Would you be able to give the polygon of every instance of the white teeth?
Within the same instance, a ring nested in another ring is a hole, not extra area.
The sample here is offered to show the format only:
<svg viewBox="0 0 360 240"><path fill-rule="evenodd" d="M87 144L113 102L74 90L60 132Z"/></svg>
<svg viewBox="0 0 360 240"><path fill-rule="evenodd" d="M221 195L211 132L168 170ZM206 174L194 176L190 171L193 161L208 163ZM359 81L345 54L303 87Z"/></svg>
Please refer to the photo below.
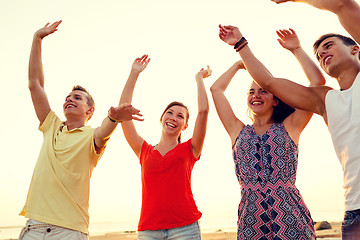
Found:
<svg viewBox="0 0 360 240"><path fill-rule="evenodd" d="M67 108L71 108L76 106L72 104L71 104L70 104L65 107Z"/></svg>
<svg viewBox="0 0 360 240"><path fill-rule="evenodd" d="M175 128L177 126L171 123L167 123L166 125L172 128Z"/></svg>
<svg viewBox="0 0 360 240"><path fill-rule="evenodd" d="M327 64L327 61L332 58L332 56L328 56L324 58L324 63Z"/></svg>
<svg viewBox="0 0 360 240"><path fill-rule="evenodd" d="M255 101L257 102L252 102L252 105L261 105L263 103L261 102Z"/></svg>

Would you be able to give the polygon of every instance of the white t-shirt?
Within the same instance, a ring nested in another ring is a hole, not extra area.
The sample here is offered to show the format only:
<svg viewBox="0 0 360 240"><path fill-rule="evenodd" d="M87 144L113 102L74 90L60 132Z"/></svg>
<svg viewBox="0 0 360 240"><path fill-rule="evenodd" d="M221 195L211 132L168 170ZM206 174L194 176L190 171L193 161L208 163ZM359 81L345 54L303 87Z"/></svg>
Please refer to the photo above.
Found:
<svg viewBox="0 0 360 240"><path fill-rule="evenodd" d="M328 128L330 132L335 150L343 169L344 175L345 203L345 211L360 209L360 72L355 79L353 85L348 89L343 91L335 90L330 90L326 95L325 101L328 123Z"/></svg>

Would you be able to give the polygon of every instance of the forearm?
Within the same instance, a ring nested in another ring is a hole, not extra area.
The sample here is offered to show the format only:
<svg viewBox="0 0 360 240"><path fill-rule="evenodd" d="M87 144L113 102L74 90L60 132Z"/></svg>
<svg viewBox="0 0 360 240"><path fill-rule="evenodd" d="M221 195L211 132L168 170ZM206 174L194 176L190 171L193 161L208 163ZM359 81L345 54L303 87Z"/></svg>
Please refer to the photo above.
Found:
<svg viewBox="0 0 360 240"><path fill-rule="evenodd" d="M103 120L103 121L101 125L95 130L94 137L95 143L97 147L101 149L102 148L106 145L106 143L109 139L111 135L114 131L116 129L117 123L114 122L109 119L108 116Z"/></svg>
<svg viewBox="0 0 360 240"><path fill-rule="evenodd" d="M120 98L119 105L125 103L129 103L129 105L132 101L133 94L134 90L138 77L140 73L132 70L125 85Z"/></svg>
<svg viewBox="0 0 360 240"><path fill-rule="evenodd" d="M251 75L255 82L256 82L261 86L269 91L269 87L276 81L272 75L268 70L254 55L250 49L248 45L247 45L240 51L239 52L242 59L249 74Z"/></svg>
<svg viewBox="0 0 360 240"><path fill-rule="evenodd" d="M305 3L317 8L324 10L330 11L334 13L336 13L346 4L353 1L354 0L292 0L295 2L300 2Z"/></svg>
<svg viewBox="0 0 360 240"><path fill-rule="evenodd" d="M42 60L41 51L42 53L42 39L34 35L32 45L29 62L29 73L28 77L29 81L29 88L30 90L35 89L38 87L40 87L44 88L44 76Z"/></svg>
<svg viewBox="0 0 360 240"><path fill-rule="evenodd" d="M197 92L198 110L198 114L203 114L207 116L207 115L209 111L209 106L208 99L206 91L202 77L198 76L196 80L197 84Z"/></svg>
<svg viewBox="0 0 360 240"><path fill-rule="evenodd" d="M298 48L293 51L292 52L300 64L302 68L310 83L310 86L317 86L324 85L326 81L322 73L316 64L304 50L301 46L300 48Z"/></svg>
<svg viewBox="0 0 360 240"><path fill-rule="evenodd" d="M239 64L235 63L215 81L212 85L210 89L211 92L222 91L220 92L225 92L225 91L233 78L239 69L240 69Z"/></svg>
<svg viewBox="0 0 360 240"><path fill-rule="evenodd" d="M341 24L350 35L354 38L356 42L360 43L360 6L356 1L352 0L292 0L295 2L301 2L306 3L320 9L329 11L337 15Z"/></svg>

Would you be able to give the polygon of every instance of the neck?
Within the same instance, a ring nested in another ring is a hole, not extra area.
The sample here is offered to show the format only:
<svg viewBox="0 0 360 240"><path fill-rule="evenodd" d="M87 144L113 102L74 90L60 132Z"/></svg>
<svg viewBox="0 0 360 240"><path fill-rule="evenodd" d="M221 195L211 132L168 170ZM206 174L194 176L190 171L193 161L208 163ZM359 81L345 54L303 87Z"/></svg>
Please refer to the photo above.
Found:
<svg viewBox="0 0 360 240"><path fill-rule="evenodd" d="M80 128L84 126L86 122L83 120L77 119L73 120L75 119L67 119L65 123L66 127L67 125L68 130L71 130L76 128Z"/></svg>
<svg viewBox="0 0 360 240"><path fill-rule="evenodd" d="M360 71L360 65L356 65L356 68L355 66L347 69L341 72L336 78L341 89L344 90L349 89L352 85L356 77Z"/></svg>
<svg viewBox="0 0 360 240"><path fill-rule="evenodd" d="M262 126L269 125L273 124L274 120L273 122L272 114L271 116L254 116L253 125L254 126Z"/></svg>
<svg viewBox="0 0 360 240"><path fill-rule="evenodd" d="M178 143L178 136L172 135L162 134L162 136L161 137L158 145L167 146L177 145Z"/></svg>

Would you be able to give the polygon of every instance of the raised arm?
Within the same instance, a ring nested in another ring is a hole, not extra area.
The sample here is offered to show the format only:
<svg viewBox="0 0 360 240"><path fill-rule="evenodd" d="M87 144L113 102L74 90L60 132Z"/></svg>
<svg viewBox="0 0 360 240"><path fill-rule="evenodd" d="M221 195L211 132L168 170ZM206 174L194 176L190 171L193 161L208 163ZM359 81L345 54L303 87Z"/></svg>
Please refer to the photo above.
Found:
<svg viewBox="0 0 360 240"><path fill-rule="evenodd" d="M196 81L197 85L197 96L198 108L198 112L194 128L192 139L192 144L194 156L196 157L200 156L202 150L205 137L206 133L207 123L209 108L208 98L206 92L204 84L203 79L211 76L212 72L208 65L207 69L201 69L195 76Z"/></svg>
<svg viewBox="0 0 360 240"><path fill-rule="evenodd" d="M358 3L354 0L271 0L276 3L291 2L302 2L323 10L327 10L336 14L340 22L345 29L354 39L358 43L360 43L360 7Z"/></svg>
<svg viewBox="0 0 360 240"><path fill-rule="evenodd" d="M326 81L320 69L319 68L306 52L305 52L300 43L300 41L295 31L290 28L289 30L285 29L276 31L276 32L279 37L278 41L282 47L290 51L296 58L300 64L308 79L310 83L310 86L319 86L324 85Z"/></svg>
<svg viewBox="0 0 360 240"><path fill-rule="evenodd" d="M42 42L43 38L55 32L61 21L57 21L52 24L47 23L44 27L40 29L34 34L33 39L29 62L28 85L36 114L41 124L42 124L51 109L46 93L44 89L44 76L42 60Z"/></svg>
<svg viewBox="0 0 360 240"><path fill-rule="evenodd" d="M131 104L134 90L137 80L140 74L147 66L150 61L149 55L143 55L142 57L136 58L132 65L131 71L127 81L122 92L120 100L119 105L124 104ZM141 149L144 140L137 132L133 121L127 121L121 123L124 135L130 146L138 157L140 157Z"/></svg>
<svg viewBox="0 0 360 240"><path fill-rule="evenodd" d="M244 63L240 60L234 64L214 82L210 89L212 94L216 110L221 121L231 139L232 144L235 142L236 138L241 130L244 126L244 123L239 120L235 115L231 106L228 100L225 95L225 91L232 79L239 69L245 69Z"/></svg>
<svg viewBox="0 0 360 240"><path fill-rule="evenodd" d="M129 104L121 104L116 107L111 107L108 112L108 116L104 119L101 125L95 130L94 135L94 139L97 152L100 153L105 146L111 135L115 129L118 123L120 123L124 121L128 121L133 120L143 121L143 119L139 118L141 115L139 110L133 107Z"/></svg>
<svg viewBox="0 0 360 240"><path fill-rule="evenodd" d="M322 87L305 87L301 85L285 79L273 77L269 71L266 68L254 55L246 43L239 52L247 70L254 80L261 86L274 94L286 103L293 107L308 111L317 113L325 117L325 107L324 102L326 93L330 88ZM233 46L243 37L238 28L231 26L220 26L219 36L221 40Z"/></svg>

